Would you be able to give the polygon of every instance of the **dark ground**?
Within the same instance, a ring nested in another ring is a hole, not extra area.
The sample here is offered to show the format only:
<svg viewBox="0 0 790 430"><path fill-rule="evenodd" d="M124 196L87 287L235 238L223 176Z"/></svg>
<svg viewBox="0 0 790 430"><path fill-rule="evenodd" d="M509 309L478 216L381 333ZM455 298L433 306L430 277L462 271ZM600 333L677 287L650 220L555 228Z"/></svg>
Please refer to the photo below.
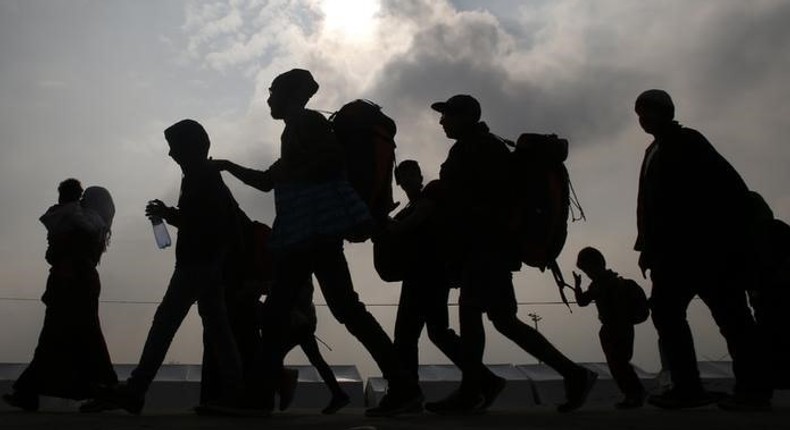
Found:
<svg viewBox="0 0 790 430"><path fill-rule="evenodd" d="M231 428L235 430L254 429L319 429L323 430L348 429L362 430L415 429L572 429L607 430L616 429L661 430L745 429L756 430L790 429L790 404L775 405L773 412L747 413L724 412L713 406L691 410L667 411L649 407L628 411L619 411L609 408L586 408L570 414L558 414L550 407L537 407L521 410L496 410L485 415L458 417L439 416L427 413L397 418L365 418L362 409L346 409L333 416L323 416L314 410L299 410L276 414L269 418L199 417L187 411L161 411L135 416L120 412L90 415L68 412L0 412L0 429L53 430L131 429L162 430L220 429Z"/></svg>

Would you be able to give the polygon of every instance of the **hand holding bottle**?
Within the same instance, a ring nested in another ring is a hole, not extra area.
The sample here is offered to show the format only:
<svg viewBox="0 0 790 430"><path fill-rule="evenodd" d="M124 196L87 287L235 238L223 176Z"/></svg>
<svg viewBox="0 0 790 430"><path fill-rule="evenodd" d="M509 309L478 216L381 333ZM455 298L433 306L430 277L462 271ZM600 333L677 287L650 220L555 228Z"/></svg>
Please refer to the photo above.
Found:
<svg viewBox="0 0 790 430"><path fill-rule="evenodd" d="M146 215L151 221L157 246L161 249L165 248L171 245L171 239L163 219L166 215L168 208L162 201L155 199L156 200L149 201L146 207Z"/></svg>

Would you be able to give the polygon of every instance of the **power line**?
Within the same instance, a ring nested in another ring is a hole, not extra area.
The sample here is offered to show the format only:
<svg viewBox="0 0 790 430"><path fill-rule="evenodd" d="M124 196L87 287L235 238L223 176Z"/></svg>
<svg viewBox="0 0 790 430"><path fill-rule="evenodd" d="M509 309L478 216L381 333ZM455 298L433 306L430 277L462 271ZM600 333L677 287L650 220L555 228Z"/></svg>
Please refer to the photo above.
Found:
<svg viewBox="0 0 790 430"><path fill-rule="evenodd" d="M99 301L100 303L115 304L144 305L156 305L160 304L160 301L139 300L123 300L105 299ZM517 302L518 305L564 305L564 303L560 301L528 301L524 302ZM0 297L0 301L36 302L40 302L40 298L14 297ZM394 307L398 306L398 303L364 303L365 306L372 307ZM458 302L448 303L448 306L458 307ZM316 306L326 307L326 303L315 303ZM576 303L572 301L569 303Z"/></svg>

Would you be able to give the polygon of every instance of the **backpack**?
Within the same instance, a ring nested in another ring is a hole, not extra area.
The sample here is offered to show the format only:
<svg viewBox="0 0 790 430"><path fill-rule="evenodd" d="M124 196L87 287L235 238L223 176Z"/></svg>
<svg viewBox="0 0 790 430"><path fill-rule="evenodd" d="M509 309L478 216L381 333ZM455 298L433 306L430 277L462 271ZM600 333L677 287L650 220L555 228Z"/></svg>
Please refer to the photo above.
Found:
<svg viewBox="0 0 790 430"><path fill-rule="evenodd" d="M512 154L512 173L515 186L515 201L519 240L518 246L520 259L524 264L544 270L559 256L567 237L567 221L570 211L570 196L569 175L564 163L568 155L568 141L553 135L547 135L524 133L518 139Z"/></svg>
<svg viewBox="0 0 790 430"><path fill-rule="evenodd" d="M542 270L550 269L557 285L563 302L570 308L564 290L566 284L556 261L567 239L567 222L570 214L573 220L584 219L584 214L572 188L568 172L564 164L568 154L568 141L553 134L522 133L515 144L510 143L514 148L511 157L511 179L513 183L513 226L517 239L517 252L522 263ZM574 214L573 207L579 211L579 218Z"/></svg>
<svg viewBox="0 0 790 430"><path fill-rule="evenodd" d="M271 234L271 228L267 225L249 218L237 204L235 210L235 228L237 236L233 241L229 255L226 261L224 272L224 277L228 287L240 293L258 296L268 294L269 289L272 279L273 266L271 254L268 250L268 240Z"/></svg>
<svg viewBox="0 0 790 430"><path fill-rule="evenodd" d="M622 289L621 293L624 299L624 305L628 307L630 320L632 324L636 325L646 321L650 315L649 304L645 292L639 284L633 280L629 279L621 278L621 283Z"/></svg>
<svg viewBox="0 0 790 430"><path fill-rule="evenodd" d="M346 104L328 118L340 144L344 148L348 180L368 207L374 222L374 228L382 226L387 220L387 216L394 206L392 185L395 160L395 145L394 137L397 130L395 122L382 111L380 106L368 100L357 99ZM365 241L370 235L346 238L352 241Z"/></svg>

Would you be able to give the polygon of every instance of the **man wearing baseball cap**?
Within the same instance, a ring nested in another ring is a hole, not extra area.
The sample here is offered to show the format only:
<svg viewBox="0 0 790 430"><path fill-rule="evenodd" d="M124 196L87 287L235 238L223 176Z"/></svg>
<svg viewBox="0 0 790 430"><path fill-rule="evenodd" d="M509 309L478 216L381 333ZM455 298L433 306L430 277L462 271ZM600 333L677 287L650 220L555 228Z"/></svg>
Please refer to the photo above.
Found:
<svg viewBox="0 0 790 430"><path fill-rule="evenodd" d="M431 108L441 114L440 122L447 137L455 140L440 171L440 181L442 192L441 205L445 215L446 245L452 277L460 287L459 310L463 363L462 368L463 376L460 388L443 400L426 404L426 410L442 414L481 412L492 404L504 387L505 379L489 376L482 361L485 339L482 315L486 313L496 329L523 349L553 368L565 378L567 401L558 408L562 413L581 407L595 380L597 375L567 358L536 330L518 319L511 271L520 267L512 232L507 228L510 209L510 152L503 140L490 132L485 122L481 122L480 103L470 95L458 94L445 101L432 104Z"/></svg>

